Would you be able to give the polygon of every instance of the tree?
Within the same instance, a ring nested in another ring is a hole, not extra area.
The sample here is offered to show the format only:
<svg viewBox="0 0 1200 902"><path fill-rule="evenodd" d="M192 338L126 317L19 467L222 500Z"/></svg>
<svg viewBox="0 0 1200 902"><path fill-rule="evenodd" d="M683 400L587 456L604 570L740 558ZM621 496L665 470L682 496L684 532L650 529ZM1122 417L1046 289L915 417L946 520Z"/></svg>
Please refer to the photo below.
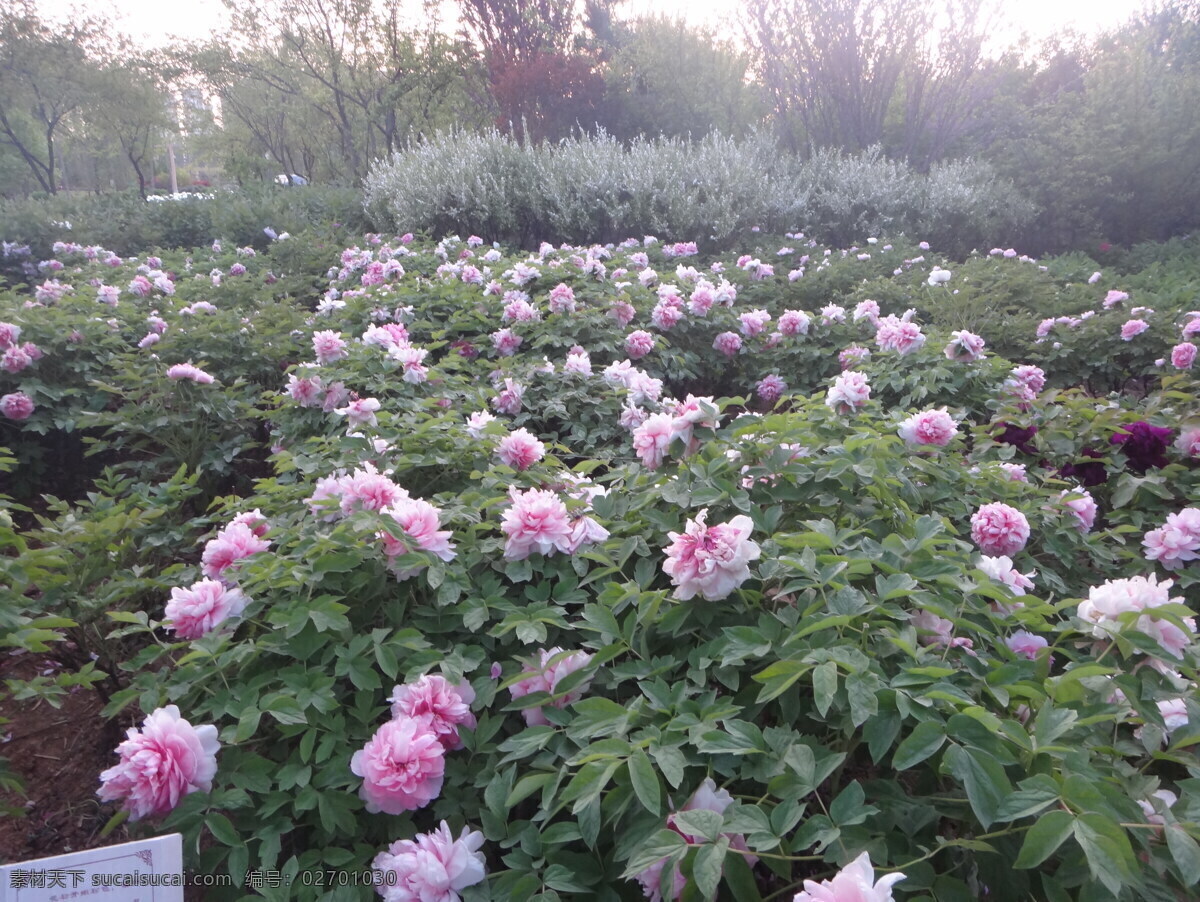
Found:
<svg viewBox="0 0 1200 902"><path fill-rule="evenodd" d="M969 117L973 79L987 25L982 14L985 0L951 0L939 5L901 0L743 0L747 38L756 52L759 74L786 143L795 151L810 146L861 150L878 143L896 155L908 156L926 164L938 158Z"/></svg>
<svg viewBox="0 0 1200 902"><path fill-rule="evenodd" d="M75 19L60 27L51 28L39 19L29 0L1 0L0 5L0 143L12 147L26 164L42 190L54 194L58 188L58 138L76 115L96 96L97 66L89 57L88 50L100 37L100 30L92 20Z"/></svg>
<svg viewBox="0 0 1200 902"><path fill-rule="evenodd" d="M148 56L116 59L98 73L99 78L93 100L84 110L86 121L93 126L99 139L112 142L133 170L141 197L146 197L147 171L149 161L161 136L178 129L168 82L169 68L163 59Z"/></svg>

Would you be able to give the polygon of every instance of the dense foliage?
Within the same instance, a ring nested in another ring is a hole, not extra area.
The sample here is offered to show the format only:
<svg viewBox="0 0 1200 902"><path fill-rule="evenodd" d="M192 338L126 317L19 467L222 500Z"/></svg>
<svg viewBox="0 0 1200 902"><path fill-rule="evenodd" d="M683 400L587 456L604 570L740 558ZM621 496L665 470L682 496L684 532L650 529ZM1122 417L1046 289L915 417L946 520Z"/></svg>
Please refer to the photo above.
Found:
<svg viewBox="0 0 1200 902"><path fill-rule="evenodd" d="M105 774L102 798L158 831L183 830L192 867L230 872L247 895L247 872L280 871L291 887L254 886L265 898L368 899L370 887L318 885L325 873L411 876L418 833L427 852L466 828L481 831L456 873L465 899L785 898L864 854L901 900L1181 899L1200 883L1200 808L1194 607L1200 572L1198 387L1186 347L1198 334L1196 243L1131 254L1129 275L1079 255L1040 263L999 248L959 265L917 244L872 237L843 250L799 236L749 236L745 254L702 259L692 244L651 240L511 253L476 240L365 237L345 249L309 232L255 250L228 242L122 260L100 248L61 243L32 286L0 293L0 444L13 450L0 527L0 644L59 658L63 670L7 687L16 697L49 699L91 685L138 735L121 746L122 761L175 735L196 753L164 782L120 764ZM48 500L47 448L77 438L106 466L86 492Z"/></svg>

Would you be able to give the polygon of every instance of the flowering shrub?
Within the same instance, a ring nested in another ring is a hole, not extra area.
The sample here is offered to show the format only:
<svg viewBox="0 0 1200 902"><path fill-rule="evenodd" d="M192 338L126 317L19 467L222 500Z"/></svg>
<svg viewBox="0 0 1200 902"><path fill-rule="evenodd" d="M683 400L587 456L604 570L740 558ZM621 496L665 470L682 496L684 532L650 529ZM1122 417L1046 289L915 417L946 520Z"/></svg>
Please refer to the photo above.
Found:
<svg viewBox="0 0 1200 902"><path fill-rule="evenodd" d="M243 881L248 870L279 870L292 884L259 890L267 899L372 898L374 888L307 886L303 874L375 868L383 898L1027 899L1186 898L1200 879L1196 620L1197 385L1193 373L1150 363L1135 372L1145 390L1099 398L1063 384L1049 360L1007 359L987 331L923 321L919 300L954 291L963 269L931 286L922 248L885 245L843 254L791 234L795 264L771 269L772 250L713 260L653 239L514 254L473 241L372 237L320 257L319 292L291 302L265 281L276 252L240 257L247 272L213 286L209 261L172 293L120 294L114 306L78 289L42 306L27 292L3 319L44 356L0 380L3 395L24 393L36 406L26 418L0 421L20 471L36 465L31 436L66 435L77 417L123 475L109 473L76 503L54 502L31 527L0 524L0 577L16 589L0 611L0 636L15 649L59 650L72 665L64 678L17 687L23 698L69 691L67 677L105 692L108 715L147 725L121 745L100 793L108 814L126 808L154 831L182 830L195 867ZM1159 307L1139 341L1165 358L1182 333L1155 335ZM107 264L98 259L58 273L81 287ZM108 281L127 286L148 259L121 263ZM188 363L212 381L168 375ZM731 355L713 342L725 334L740 342ZM988 266L1031 266L1000 254Z"/></svg>

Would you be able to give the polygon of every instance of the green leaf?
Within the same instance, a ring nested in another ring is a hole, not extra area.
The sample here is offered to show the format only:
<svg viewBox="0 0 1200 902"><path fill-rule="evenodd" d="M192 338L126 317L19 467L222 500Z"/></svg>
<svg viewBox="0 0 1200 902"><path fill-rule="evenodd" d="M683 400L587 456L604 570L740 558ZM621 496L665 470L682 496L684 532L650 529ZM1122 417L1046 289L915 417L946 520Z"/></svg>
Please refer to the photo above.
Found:
<svg viewBox="0 0 1200 902"><path fill-rule="evenodd" d="M243 844L242 840L232 823L225 815L218 812L210 812L204 821L214 837L220 842L228 846L238 846Z"/></svg>
<svg viewBox="0 0 1200 902"><path fill-rule="evenodd" d="M939 750L946 740L945 728L942 723L935 721L927 721L918 724L908 736L899 744L893 757L893 766L897 771L905 770L928 758Z"/></svg>
<svg viewBox="0 0 1200 902"><path fill-rule="evenodd" d="M258 709L253 707L244 710L240 716L234 735L234 743L240 743L246 741L256 733L261 719L262 712Z"/></svg>
<svg viewBox="0 0 1200 902"><path fill-rule="evenodd" d="M776 698L789 688L809 669L809 665L793 659L784 659L773 663L763 670L753 676L754 681L765 684L759 694L757 701L761 703Z"/></svg>
<svg viewBox="0 0 1200 902"><path fill-rule="evenodd" d="M1182 826L1173 823L1167 825L1165 831L1168 848L1180 872L1183 882L1187 886L1193 887L1200 883L1200 846L1192 836L1188 834Z"/></svg>
<svg viewBox="0 0 1200 902"><path fill-rule="evenodd" d="M997 811L997 819L1003 821L1012 821L1035 814L1059 799L1059 791L1055 788L1045 788L1023 789L1015 791L1002 802Z"/></svg>
<svg viewBox="0 0 1200 902"><path fill-rule="evenodd" d="M319 556L312 564L313 574L349 572L363 563L362 554L353 552L331 552Z"/></svg>
<svg viewBox="0 0 1200 902"><path fill-rule="evenodd" d="M519 780L508 795L505 801L505 806L510 808L516 805L555 779L556 773L543 773L528 774Z"/></svg>
<svg viewBox="0 0 1200 902"><path fill-rule="evenodd" d="M812 674L815 704L820 715L824 718L832 703L837 690L837 678L838 674L836 662L827 661L814 668Z"/></svg>
<svg viewBox="0 0 1200 902"><path fill-rule="evenodd" d="M1070 813L1059 808L1041 816L1026 834L1014 867L1018 869L1026 869L1036 867L1049 858L1073 831L1076 818Z"/></svg>
<svg viewBox="0 0 1200 902"><path fill-rule="evenodd" d="M834 799L829 809L829 815L832 822L840 828L860 824L870 815L878 812L878 807L865 805L865 792L856 779L851 783Z"/></svg>
<svg viewBox="0 0 1200 902"><path fill-rule="evenodd" d="M697 887L703 899L709 899L714 897L721 880L723 864L729 845L729 839L723 835L715 844L702 846L697 853L693 867L693 875Z"/></svg>
<svg viewBox="0 0 1200 902"><path fill-rule="evenodd" d="M661 809L661 790L657 772L645 752L636 747L628 759L628 768L634 791L642 805L652 814L658 815Z"/></svg>
<svg viewBox="0 0 1200 902"><path fill-rule="evenodd" d="M623 878L630 878L654 864L660 859L667 858L677 862L687 851L688 845L681 834L673 830L661 829L638 846L637 850L629 860L623 873Z"/></svg>
<svg viewBox="0 0 1200 902"><path fill-rule="evenodd" d="M695 809L688 811L683 811L676 813L674 821L676 827L684 834L697 837L711 842L715 840L720 833L723 822L722 814L705 809Z"/></svg>
<svg viewBox="0 0 1200 902"><path fill-rule="evenodd" d="M975 749L969 749L953 744L943 757L947 768L964 785L972 809L985 830L995 822L1001 801L1012 793L1012 787L998 761L988 753Z"/></svg>
<svg viewBox="0 0 1200 902"><path fill-rule="evenodd" d="M846 680L846 688L851 710L851 721L855 727L859 727L878 712L878 700L876 694L879 684L877 677L871 673L851 673Z"/></svg>
<svg viewBox="0 0 1200 902"><path fill-rule="evenodd" d="M762 898L752 871L741 854L726 855L724 866L725 882L729 889L729 897L740 902L762 902Z"/></svg>
<svg viewBox="0 0 1200 902"><path fill-rule="evenodd" d="M1114 895L1119 895L1122 886L1136 882L1137 863L1126 832L1113 820L1101 814L1089 812L1079 816L1074 825L1074 836L1084 850L1092 875L1103 884Z"/></svg>

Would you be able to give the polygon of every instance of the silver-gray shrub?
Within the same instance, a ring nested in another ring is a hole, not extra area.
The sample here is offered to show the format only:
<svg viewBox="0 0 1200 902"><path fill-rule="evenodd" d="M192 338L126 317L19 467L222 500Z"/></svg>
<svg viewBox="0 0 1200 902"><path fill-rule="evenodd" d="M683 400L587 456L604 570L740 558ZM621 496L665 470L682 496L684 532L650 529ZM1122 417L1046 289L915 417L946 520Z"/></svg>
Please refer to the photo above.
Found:
<svg viewBox="0 0 1200 902"><path fill-rule="evenodd" d="M695 141L677 138L637 139L627 145L602 132L535 146L523 146L507 135L494 131L482 134L442 134L422 139L374 166L365 183L367 212L382 226L401 231L475 233L487 239L527 244L540 240L583 242L608 241L649 233L668 240L693 240L720 246L754 226L774 231L802 229L833 242L852 241L871 235L906 233L953 244L964 252L977 245L1001 243L1031 217L1034 209L985 165L969 160L944 163L924 175L874 149L858 154L819 150L805 161L781 152L772 137L759 132L741 140L714 135Z"/></svg>

